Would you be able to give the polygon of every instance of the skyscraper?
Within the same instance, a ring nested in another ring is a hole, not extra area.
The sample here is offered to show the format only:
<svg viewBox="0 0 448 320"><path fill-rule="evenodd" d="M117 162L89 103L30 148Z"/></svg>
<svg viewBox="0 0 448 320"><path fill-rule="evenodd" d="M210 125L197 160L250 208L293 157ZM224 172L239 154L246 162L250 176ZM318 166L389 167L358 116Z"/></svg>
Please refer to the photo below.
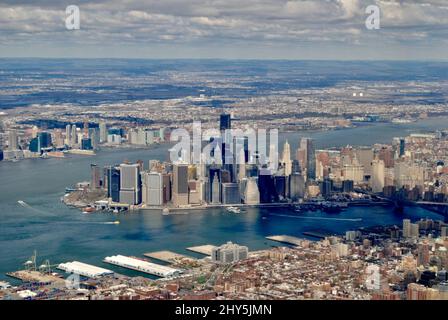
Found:
<svg viewBox="0 0 448 320"><path fill-rule="evenodd" d="M238 169L238 180L240 181L246 177L246 166L244 149L241 149L239 152L238 162L237 160L238 165L236 166Z"/></svg>
<svg viewBox="0 0 448 320"><path fill-rule="evenodd" d="M302 138L300 142L300 149L304 150L304 155L306 167L306 173L308 181L309 179L314 180L315 178L315 166L316 168L315 159L315 152L312 139L308 138Z"/></svg>
<svg viewBox="0 0 448 320"><path fill-rule="evenodd" d="M291 157L290 146L287 140L284 145L282 157L282 165L284 166L285 176L287 176L291 175L292 171L292 166Z"/></svg>
<svg viewBox="0 0 448 320"><path fill-rule="evenodd" d="M43 132L38 133L39 145L40 149L46 148L50 148L52 145L52 141L51 134L48 132L43 131Z"/></svg>
<svg viewBox="0 0 448 320"><path fill-rule="evenodd" d="M18 140L17 131L15 130L11 130L9 131L8 140L8 149L11 150L18 150Z"/></svg>
<svg viewBox="0 0 448 320"><path fill-rule="evenodd" d="M90 188L93 189L100 189L102 185L101 176L101 171L99 167L95 164L91 164L91 177Z"/></svg>
<svg viewBox="0 0 448 320"><path fill-rule="evenodd" d="M65 138L65 143L67 146L71 146L71 141L72 143L71 136L71 125L69 124L66 125Z"/></svg>
<svg viewBox="0 0 448 320"><path fill-rule="evenodd" d="M77 128L75 124L74 123L71 127L71 133L70 137L71 141L70 146L73 146L77 144Z"/></svg>
<svg viewBox="0 0 448 320"><path fill-rule="evenodd" d="M408 219L403 219L403 226L402 233L404 238L408 238L411 237L411 221Z"/></svg>
<svg viewBox="0 0 448 320"><path fill-rule="evenodd" d="M148 206L161 206L163 203L163 178L161 173L155 172L143 172L142 175L142 202Z"/></svg>
<svg viewBox="0 0 448 320"><path fill-rule="evenodd" d="M139 204L141 200L140 197L141 192L140 185L140 166L137 164L121 164L120 167L121 174L120 185L120 202L132 205Z"/></svg>
<svg viewBox="0 0 448 320"><path fill-rule="evenodd" d="M108 142L107 141L107 136L108 132L107 131L107 127L105 122L101 121L99 124L99 135L100 137L99 142L102 143Z"/></svg>
<svg viewBox="0 0 448 320"><path fill-rule="evenodd" d="M404 156L405 152L405 140L404 138L400 138L399 141L399 155L400 157Z"/></svg>
<svg viewBox="0 0 448 320"><path fill-rule="evenodd" d="M120 202L120 172L120 168L113 167L109 167L105 170L107 171L108 179L107 192L108 190L108 197L114 202Z"/></svg>
<svg viewBox="0 0 448 320"><path fill-rule="evenodd" d="M178 162L173 164L173 184L172 197L172 201L175 206L179 206L188 205L188 164L186 163Z"/></svg>
<svg viewBox="0 0 448 320"><path fill-rule="evenodd" d="M225 204L239 204L241 203L240 194L238 183L222 183L222 203Z"/></svg>
<svg viewBox="0 0 448 320"><path fill-rule="evenodd" d="M216 171L212 180L212 204L219 204L220 202L220 183L217 172Z"/></svg>
<svg viewBox="0 0 448 320"><path fill-rule="evenodd" d="M290 184L289 191L290 189L290 197L292 201L297 201L305 196L305 180L303 175L297 172L295 172L291 174L289 182Z"/></svg>
<svg viewBox="0 0 448 320"><path fill-rule="evenodd" d="M385 168L384 161L382 160L373 160L372 163L372 175L371 179L372 191L376 193L382 192L385 184Z"/></svg>
<svg viewBox="0 0 448 320"><path fill-rule="evenodd" d="M256 178L251 178L247 179L246 187L244 195L244 199L246 204L252 205L259 204L260 202L260 195L258 187Z"/></svg>
<svg viewBox="0 0 448 320"><path fill-rule="evenodd" d="M229 114L221 114L220 117L220 131L223 131L227 129L231 129L231 115Z"/></svg>

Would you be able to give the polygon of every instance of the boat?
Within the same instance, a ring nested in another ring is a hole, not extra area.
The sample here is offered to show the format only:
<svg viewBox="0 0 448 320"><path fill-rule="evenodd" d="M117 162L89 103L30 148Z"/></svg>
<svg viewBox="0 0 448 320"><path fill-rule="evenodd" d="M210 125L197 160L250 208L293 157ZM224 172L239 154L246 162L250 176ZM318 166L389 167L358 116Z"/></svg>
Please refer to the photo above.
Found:
<svg viewBox="0 0 448 320"><path fill-rule="evenodd" d="M235 207L230 207L226 208L227 211L231 213L235 213L237 214L241 212L241 210L239 208Z"/></svg>
<svg viewBox="0 0 448 320"><path fill-rule="evenodd" d="M85 209L84 207L83 213L88 214L93 212L96 210L92 207L86 207Z"/></svg>
<svg viewBox="0 0 448 320"><path fill-rule="evenodd" d="M324 212L329 213L339 213L342 211L343 207L337 203L333 202L326 201L321 203L321 208Z"/></svg>

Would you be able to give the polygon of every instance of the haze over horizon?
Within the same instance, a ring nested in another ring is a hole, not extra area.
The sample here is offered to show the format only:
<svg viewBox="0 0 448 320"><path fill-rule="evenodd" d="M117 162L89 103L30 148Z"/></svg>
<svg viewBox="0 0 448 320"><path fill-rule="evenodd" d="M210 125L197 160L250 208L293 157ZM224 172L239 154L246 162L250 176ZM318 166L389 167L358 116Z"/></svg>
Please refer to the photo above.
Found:
<svg viewBox="0 0 448 320"><path fill-rule="evenodd" d="M342 60L448 60L448 4L442 0L320 0L313 1L259 0L238 1L234 0L150 1L129 0L125 2L114 0L60 2L55 0L32 1L26 0L4 0L0 5L0 57L95 58L135 58L202 59L206 58L229 59ZM76 5L80 8L81 30L70 30L65 29L65 8L69 5ZM364 24L368 15L365 9L370 5L377 5L381 10L380 30L368 30Z"/></svg>

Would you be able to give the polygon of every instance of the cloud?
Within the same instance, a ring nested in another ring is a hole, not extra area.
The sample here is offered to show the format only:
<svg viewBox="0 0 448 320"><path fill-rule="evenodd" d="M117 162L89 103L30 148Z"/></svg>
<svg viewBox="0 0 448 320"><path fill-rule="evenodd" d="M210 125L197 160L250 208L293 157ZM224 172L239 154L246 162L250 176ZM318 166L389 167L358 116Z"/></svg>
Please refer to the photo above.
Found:
<svg viewBox="0 0 448 320"><path fill-rule="evenodd" d="M234 48L235 51L250 50L241 45L247 43L255 47L289 48L315 47L318 52L321 48L358 47L365 45L368 49L375 43L387 46L402 46L411 48L421 46L427 46L434 42L441 50L447 46L448 14L448 3L444 0L289 0L156 0L139 1L133 0L71 1L81 8L81 30L75 32L65 31L65 5L56 0L33 1L23 0L4 0L0 5L0 46L14 46L39 43L41 47L88 46L101 45L105 47L122 44L135 47L174 45L178 43L179 49L220 45ZM364 22L366 18L365 7L375 3L381 8L381 29L376 31L366 30Z"/></svg>

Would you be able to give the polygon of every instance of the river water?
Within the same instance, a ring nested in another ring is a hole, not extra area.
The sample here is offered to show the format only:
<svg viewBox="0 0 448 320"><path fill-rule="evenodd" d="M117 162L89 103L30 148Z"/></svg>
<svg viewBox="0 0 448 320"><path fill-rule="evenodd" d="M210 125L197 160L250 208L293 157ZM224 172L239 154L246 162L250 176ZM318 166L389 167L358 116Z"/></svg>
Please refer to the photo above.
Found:
<svg viewBox="0 0 448 320"><path fill-rule="evenodd" d="M383 224L400 224L403 218L419 219L423 217L442 219L439 215L417 208L408 208L403 215L396 215L390 208L374 207L351 208L335 216L319 212L310 213L301 218L291 217L287 209L249 209L240 214L231 214L221 209L193 211L186 215L163 216L160 212L147 212L118 215L109 213L88 215L67 207L60 200L66 187L83 180L89 180L89 163L102 165L119 163L126 159L131 161L144 160L146 166L149 159L167 160L167 145L160 145L149 149L103 150L93 157L71 155L64 159L40 159L15 162L0 162L0 279L6 280L5 272L17 270L37 249L39 262L49 258L52 264L76 260L112 269L125 274L137 274L102 263L105 256L118 254L139 256L144 253L159 250L170 250L194 256L196 255L185 250L186 247L207 244L219 245L227 241L231 241L248 246L250 250L266 248L277 244L264 238L269 235L284 234L303 237L302 232L322 229L329 232L340 233L363 226ZM301 136L314 137L317 148L350 145L368 145L378 142L389 142L393 136L404 136L412 132L423 132L447 128L447 118L435 118L408 124L395 125L382 123L337 131L280 134L280 141L288 140L294 151ZM116 225L106 223L119 220L120 224ZM24 201L27 205L19 205L18 200ZM360 221L344 220L361 218ZM330 219L314 219L321 216Z"/></svg>

